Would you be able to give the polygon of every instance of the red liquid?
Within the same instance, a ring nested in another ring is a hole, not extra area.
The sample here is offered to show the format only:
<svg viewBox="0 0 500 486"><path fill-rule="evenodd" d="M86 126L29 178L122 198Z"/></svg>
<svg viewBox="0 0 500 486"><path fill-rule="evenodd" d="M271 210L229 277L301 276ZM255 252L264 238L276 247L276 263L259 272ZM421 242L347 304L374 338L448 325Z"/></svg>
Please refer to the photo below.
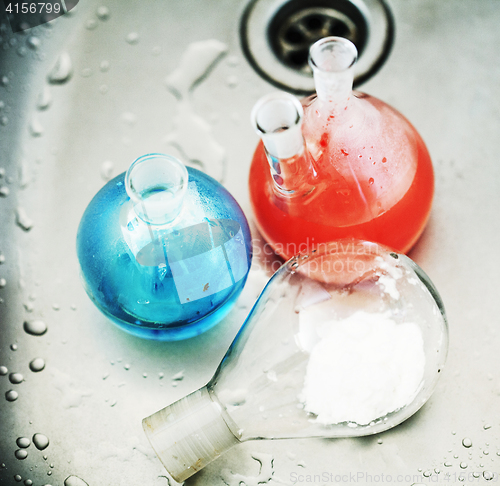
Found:
<svg viewBox="0 0 500 486"><path fill-rule="evenodd" d="M423 141L414 128L397 112L378 100L371 98L373 104L383 105L397 114L412 133L411 138L417 161L413 179L406 192L394 205L377 216L357 224L345 224L352 214L354 219L363 210L363 206L376 206L377 200L370 200L372 194L375 199L376 191L370 189L374 183L372 178L364 180L360 178L349 181L341 177L336 179L334 166L342 155L347 158L349 149L336 145L336 151L340 154L334 161L331 157L323 156L314 162L320 175L318 182L324 185L318 196L306 203L299 198L287 201L283 196L276 196L276 189L270 175L269 164L261 141L257 147L250 170L250 197L258 229L264 238L273 248L275 252L287 259L300 252L309 251L322 243L342 238L353 237L382 244L401 253L407 253L422 233L430 212L434 188L434 175L430 157ZM326 146L328 137L325 133L320 139L319 146ZM359 159L359 164L374 164L367 156L365 160ZM388 161L382 158L376 163L383 164ZM345 196L353 189L353 197ZM363 201L360 201L359 194L363 194ZM361 149L362 142L355 150Z"/></svg>

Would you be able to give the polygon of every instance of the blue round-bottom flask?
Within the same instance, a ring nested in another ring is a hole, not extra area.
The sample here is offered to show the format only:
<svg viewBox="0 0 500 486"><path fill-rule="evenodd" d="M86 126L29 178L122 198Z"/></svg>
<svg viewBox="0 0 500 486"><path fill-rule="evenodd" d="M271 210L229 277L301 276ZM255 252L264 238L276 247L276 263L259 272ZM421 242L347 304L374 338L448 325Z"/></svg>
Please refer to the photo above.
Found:
<svg viewBox="0 0 500 486"><path fill-rule="evenodd" d="M107 183L95 196L85 211L80 223L77 236L77 251L85 290L98 308L122 329L137 336L168 341L185 339L199 334L211 328L227 314L243 288L250 268L252 253L251 236L247 221L237 202L223 186L207 175L193 168L187 168L175 158L160 154L149 154L137 159L128 170Z"/></svg>

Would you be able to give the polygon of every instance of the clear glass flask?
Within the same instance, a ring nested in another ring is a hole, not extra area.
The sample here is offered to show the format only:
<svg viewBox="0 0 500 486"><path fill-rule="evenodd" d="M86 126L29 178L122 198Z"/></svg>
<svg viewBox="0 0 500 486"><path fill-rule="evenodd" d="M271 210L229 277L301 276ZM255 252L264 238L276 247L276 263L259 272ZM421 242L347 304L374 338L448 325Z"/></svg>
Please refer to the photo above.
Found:
<svg viewBox="0 0 500 486"><path fill-rule="evenodd" d="M422 138L406 118L381 100L352 90L352 68L357 58L356 48L349 40L337 37L328 37L311 46L310 59L317 93L302 101L301 107L291 95L278 93L263 98L256 105L252 114L253 125L262 139L255 152L250 171L250 196L257 226L263 236L279 255L288 258L317 244L339 238L352 237L378 242L403 253L407 253L421 234L429 216L434 192L434 176L430 157Z"/></svg>
<svg viewBox="0 0 500 486"><path fill-rule="evenodd" d="M443 368L448 348L448 330L443 304L436 289L426 274L410 259L377 244L351 239L322 244L316 251L292 258L277 271L266 286L210 382L206 386L143 420L143 427L156 453L174 479L180 483L234 445L247 440L319 437L349 437L376 434L395 426L413 415L431 396Z"/></svg>
<svg viewBox="0 0 500 486"><path fill-rule="evenodd" d="M228 312L243 288L250 268L252 252L250 231L245 216L236 201L224 187L206 174L184 165L173 157L161 154L149 154L137 159L128 170L107 183L97 194L86 209L79 226L77 238L77 251L85 290L98 308L122 329L137 336L161 340L174 340L183 339L202 333L220 321Z"/></svg>

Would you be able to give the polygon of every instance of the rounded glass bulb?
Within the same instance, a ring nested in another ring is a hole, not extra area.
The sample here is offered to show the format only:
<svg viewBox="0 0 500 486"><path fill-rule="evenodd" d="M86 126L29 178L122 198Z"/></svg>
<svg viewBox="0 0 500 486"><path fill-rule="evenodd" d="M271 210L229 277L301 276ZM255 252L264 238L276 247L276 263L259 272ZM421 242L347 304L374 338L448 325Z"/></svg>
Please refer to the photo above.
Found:
<svg viewBox="0 0 500 486"><path fill-rule="evenodd" d="M448 343L447 323L443 304L436 289L426 274L410 259L377 244L351 239L346 239L322 245L312 253L295 257L284 264L271 278L208 385L144 420L143 425L152 446L174 479L182 481L238 442L255 439L364 436L379 433L401 423L415 413L429 398L436 384L446 358Z"/></svg>
<svg viewBox="0 0 500 486"><path fill-rule="evenodd" d="M167 341L186 339L199 334L214 326L229 312L243 288L250 268L252 254L250 230L246 219L237 202L223 186L207 175L191 167L186 167L175 158L164 154L148 154L135 160L128 170L107 183L95 196L83 214L77 234L77 251L84 287L94 304L119 327L136 336Z"/></svg>

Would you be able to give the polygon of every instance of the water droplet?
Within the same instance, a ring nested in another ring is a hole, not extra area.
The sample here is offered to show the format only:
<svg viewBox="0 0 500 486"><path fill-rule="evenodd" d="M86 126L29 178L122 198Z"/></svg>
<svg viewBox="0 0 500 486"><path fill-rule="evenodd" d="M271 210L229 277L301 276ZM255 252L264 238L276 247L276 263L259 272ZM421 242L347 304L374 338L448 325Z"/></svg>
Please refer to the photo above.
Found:
<svg viewBox="0 0 500 486"><path fill-rule="evenodd" d="M485 449L483 452L484 455L489 455L489 450Z"/></svg>
<svg viewBox="0 0 500 486"><path fill-rule="evenodd" d="M180 381L184 379L184 370L183 370L172 376L172 380L175 381Z"/></svg>
<svg viewBox="0 0 500 486"><path fill-rule="evenodd" d="M14 390L10 390L5 393L5 397L7 401L12 402L18 399L18 393Z"/></svg>
<svg viewBox="0 0 500 486"><path fill-rule="evenodd" d="M491 428L493 426L490 424L485 424L483 427L484 430L487 430Z"/></svg>
<svg viewBox="0 0 500 486"><path fill-rule="evenodd" d="M472 441L471 439L466 437L462 441L462 445L467 448L470 448L472 445Z"/></svg>
<svg viewBox="0 0 500 486"><path fill-rule="evenodd" d="M30 302L26 303L23 304L23 305L26 311L32 313L34 309L34 305Z"/></svg>
<svg viewBox="0 0 500 486"><path fill-rule="evenodd" d="M0 366L0 376L3 376L7 374L8 372L8 368L5 366Z"/></svg>
<svg viewBox="0 0 500 486"><path fill-rule="evenodd" d="M48 81L53 84L61 84L65 83L69 80L71 76L73 71L71 58L67 52L62 52L58 58L53 68L48 76Z"/></svg>
<svg viewBox="0 0 500 486"><path fill-rule="evenodd" d="M29 438L23 437L19 437L16 441L17 446L21 448L27 448L30 446L31 442Z"/></svg>
<svg viewBox="0 0 500 486"><path fill-rule="evenodd" d="M10 193L10 191L8 187L6 186L2 186L4 187L0 187L0 197L7 197Z"/></svg>
<svg viewBox="0 0 500 486"><path fill-rule="evenodd" d="M164 373L162 372L161 371L158 375L160 380L164 378Z"/></svg>
<svg viewBox="0 0 500 486"><path fill-rule="evenodd" d="M85 22L85 26L87 30L94 30L97 26L98 25L96 20L94 19L90 19Z"/></svg>
<svg viewBox="0 0 500 486"><path fill-rule="evenodd" d="M90 68L84 68L81 72L81 76L84 77L90 77L93 73L92 69Z"/></svg>
<svg viewBox="0 0 500 486"><path fill-rule="evenodd" d="M483 474L483 478L487 481L489 481L493 479L495 474L489 471L484 471Z"/></svg>
<svg viewBox="0 0 500 486"><path fill-rule="evenodd" d="M165 142L182 152L184 156L194 164L202 167L204 171L219 181L222 180L227 157L225 148L218 143L212 135L212 125L203 117L198 115L195 108L191 102L191 92L206 79L214 67L227 54L228 46L221 42L213 39L208 41L195 42L189 45L182 57L179 66L164 79L169 91L177 98L176 112L173 117L173 128L165 139Z"/></svg>
<svg viewBox="0 0 500 486"><path fill-rule="evenodd" d="M80 478L76 476L68 476L64 481L64 486L89 486L85 481Z"/></svg>
<svg viewBox="0 0 500 486"><path fill-rule="evenodd" d="M130 364L125 364L124 367L124 369L128 371L130 368Z"/></svg>
<svg viewBox="0 0 500 486"><path fill-rule="evenodd" d="M435 468L434 471L436 474L440 474L441 470L439 468Z"/></svg>
<svg viewBox="0 0 500 486"><path fill-rule="evenodd" d="M60 310L60 305L58 303L54 303L52 306L53 310L58 311Z"/></svg>
<svg viewBox="0 0 500 486"><path fill-rule="evenodd" d="M238 77L234 75L228 76L226 83L229 88L234 88L238 86L239 82Z"/></svg>
<svg viewBox="0 0 500 486"><path fill-rule="evenodd" d="M147 373L143 373L143 378L147 378L148 374L147 376Z"/></svg>
<svg viewBox="0 0 500 486"><path fill-rule="evenodd" d="M29 363L29 367L32 372L38 372L42 371L45 367L45 363L44 359L40 358L35 358Z"/></svg>
<svg viewBox="0 0 500 486"><path fill-rule="evenodd" d="M10 373L9 377L9 381L13 384L19 384L23 382L24 380L23 374L15 372L17 373Z"/></svg>
<svg viewBox="0 0 500 486"><path fill-rule="evenodd" d="M48 476L52 475L52 471L49 470L47 473Z"/></svg>
<svg viewBox="0 0 500 486"><path fill-rule="evenodd" d="M43 110L47 109L50 105L52 101L52 99L51 94L49 89L46 85L38 96L37 101L37 107L39 110Z"/></svg>
<svg viewBox="0 0 500 486"><path fill-rule="evenodd" d="M40 122L36 117L33 117L29 126L30 132L33 137L40 137L43 133L44 131L43 127Z"/></svg>
<svg viewBox="0 0 500 486"><path fill-rule="evenodd" d="M19 475L15 475L14 478L16 482L20 482L22 481L22 477Z"/></svg>
<svg viewBox="0 0 500 486"><path fill-rule="evenodd" d="M472 474L474 478L478 478L480 477L480 473L476 471L472 473Z"/></svg>
<svg viewBox="0 0 500 486"><path fill-rule="evenodd" d="M0 84L3 86L7 86L9 83L9 78L6 76L2 76L0 79Z"/></svg>
<svg viewBox="0 0 500 486"><path fill-rule="evenodd" d="M373 178L369 178L368 182L371 186L372 184L373 186L374 180Z"/></svg>
<svg viewBox="0 0 500 486"><path fill-rule="evenodd" d="M427 470L422 473L424 477L428 478L429 477L432 475L432 471L428 470Z"/></svg>
<svg viewBox="0 0 500 486"><path fill-rule="evenodd" d="M110 11L108 7L104 6L99 6L96 11L96 14L99 19L103 21L105 21L109 19L110 17Z"/></svg>
<svg viewBox="0 0 500 486"><path fill-rule="evenodd" d="M24 449L19 449L14 452L15 457L19 460L23 460L27 458L28 454L28 452Z"/></svg>
<svg viewBox="0 0 500 486"><path fill-rule="evenodd" d="M227 65L231 67L236 67L239 65L240 61L238 57L239 56L234 55L227 57Z"/></svg>
<svg viewBox="0 0 500 486"><path fill-rule="evenodd" d="M126 42L130 44L131 45L136 45L139 41L139 36L137 32L130 32L126 37Z"/></svg>
<svg viewBox="0 0 500 486"><path fill-rule="evenodd" d="M0 123L2 126L6 126L7 125L9 121L7 115L6 117L5 115L0 117Z"/></svg>
<svg viewBox="0 0 500 486"><path fill-rule="evenodd" d="M27 479L24 481L24 485L27 486L32 486L33 484L32 480L28 479Z"/></svg>
<svg viewBox="0 0 500 486"><path fill-rule="evenodd" d="M1 167L0 170L0 178L3 178L4 177L6 172L5 173L5 168ZM0 103L4 103L2 102L0 102Z"/></svg>
<svg viewBox="0 0 500 486"><path fill-rule="evenodd" d="M109 61L105 60L101 61L99 68L101 72L106 72L109 70L110 66L110 65Z"/></svg>
<svg viewBox="0 0 500 486"><path fill-rule="evenodd" d="M16 218L16 223L19 227L25 231L27 231L31 230L34 224L34 223L28 216L25 210L21 207L17 207L15 212Z"/></svg>
<svg viewBox="0 0 500 486"><path fill-rule="evenodd" d="M387 162L387 158L385 157L382 158L382 163L386 163Z"/></svg>
<svg viewBox="0 0 500 486"><path fill-rule="evenodd" d="M30 177L27 164L24 160L22 160L19 166L19 171L18 169L19 177L19 186L24 189L25 188L29 185L30 181Z"/></svg>
<svg viewBox="0 0 500 486"><path fill-rule="evenodd" d="M24 331L29 334L37 336L41 336L47 332L48 328L44 321L38 320L31 320L29 321L25 321L23 324Z"/></svg>
<svg viewBox="0 0 500 486"><path fill-rule="evenodd" d="M22 46L20 46L17 51L17 53L20 57L24 57L27 53L28 52L26 47Z"/></svg>
<svg viewBox="0 0 500 486"><path fill-rule="evenodd" d="M35 433L37 434L34 434L32 439L33 443L38 450L43 450L47 448L49 444L49 439L44 435L39 433Z"/></svg>
<svg viewBox="0 0 500 486"><path fill-rule="evenodd" d="M16 351L18 348L17 344L12 344L11 343L10 348L12 351Z"/></svg>
<svg viewBox="0 0 500 486"><path fill-rule="evenodd" d="M452 465L452 463L448 461L446 461L445 463L444 461L444 466L447 467L451 467Z"/></svg>
<svg viewBox="0 0 500 486"><path fill-rule="evenodd" d="M41 43L41 41L38 37L34 36L29 36L26 42L28 46L29 47L34 50L36 50L40 47Z"/></svg>
<svg viewBox="0 0 500 486"><path fill-rule="evenodd" d="M460 468L465 469L469 466L468 465L466 462L461 462L460 464Z"/></svg>
<svg viewBox="0 0 500 486"><path fill-rule="evenodd" d="M106 161L102 163L100 172L101 176L105 181L109 181L112 177L114 166L113 162L109 161Z"/></svg>
<svg viewBox="0 0 500 486"><path fill-rule="evenodd" d="M131 126L135 125L137 118L135 114L130 112L124 112L121 117L124 122Z"/></svg>

